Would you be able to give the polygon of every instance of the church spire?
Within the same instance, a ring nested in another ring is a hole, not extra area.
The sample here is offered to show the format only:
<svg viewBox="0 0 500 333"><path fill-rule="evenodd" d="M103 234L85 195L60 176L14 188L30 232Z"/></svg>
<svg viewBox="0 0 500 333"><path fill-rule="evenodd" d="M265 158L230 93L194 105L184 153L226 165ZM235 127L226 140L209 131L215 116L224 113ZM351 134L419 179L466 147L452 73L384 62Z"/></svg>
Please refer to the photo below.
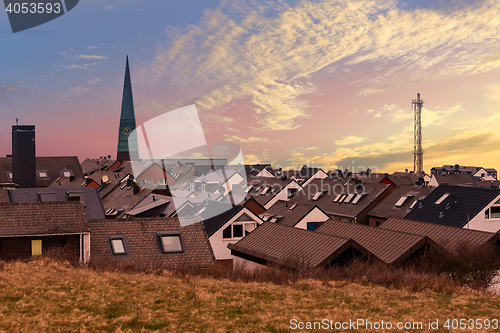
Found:
<svg viewBox="0 0 500 333"><path fill-rule="evenodd" d="M130 73L128 55L127 56L124 83L119 131L117 154L117 160L121 161L130 160L130 152L138 152L137 140L130 140L130 134L135 130L136 126L134 109Z"/></svg>

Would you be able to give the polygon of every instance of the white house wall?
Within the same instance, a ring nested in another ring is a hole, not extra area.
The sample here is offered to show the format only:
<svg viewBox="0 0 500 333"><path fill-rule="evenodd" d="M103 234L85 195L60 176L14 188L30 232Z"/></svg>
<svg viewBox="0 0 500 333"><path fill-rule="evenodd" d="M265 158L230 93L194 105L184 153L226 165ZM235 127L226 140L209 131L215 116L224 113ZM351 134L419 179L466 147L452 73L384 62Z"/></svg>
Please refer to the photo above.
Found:
<svg viewBox="0 0 500 333"><path fill-rule="evenodd" d="M324 222L328 220L329 216L322 212L318 207L314 207L314 209L312 210L297 223L294 227L307 230L307 223L310 222Z"/></svg>
<svg viewBox="0 0 500 333"><path fill-rule="evenodd" d="M277 201L282 200L288 200L288 189L301 189L301 186L295 181L291 181L277 194L267 203L263 207L267 210L274 205Z"/></svg>
<svg viewBox="0 0 500 333"><path fill-rule="evenodd" d="M328 178L328 176L323 170L319 169L316 173L304 182L301 186L305 187L306 185L314 179L323 179Z"/></svg>
<svg viewBox="0 0 500 333"><path fill-rule="evenodd" d="M496 201L500 199L500 196L498 196L487 205L482 211L472 218L469 222L464 228L468 228L471 229L495 233L500 230L500 219L485 219L485 214L486 210L490 208Z"/></svg>

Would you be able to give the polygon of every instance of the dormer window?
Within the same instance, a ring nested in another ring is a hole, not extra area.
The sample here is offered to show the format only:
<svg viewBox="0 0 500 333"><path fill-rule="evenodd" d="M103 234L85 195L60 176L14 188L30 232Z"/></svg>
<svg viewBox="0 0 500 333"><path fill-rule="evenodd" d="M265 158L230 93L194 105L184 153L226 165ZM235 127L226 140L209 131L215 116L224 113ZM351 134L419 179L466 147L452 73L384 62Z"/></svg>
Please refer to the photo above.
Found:
<svg viewBox="0 0 500 333"><path fill-rule="evenodd" d="M201 190L202 192L206 192L207 191L206 188L206 184L201 184Z"/></svg>
<svg viewBox="0 0 500 333"><path fill-rule="evenodd" d="M64 171L63 174L64 177L70 177L71 175L72 174L68 171Z"/></svg>

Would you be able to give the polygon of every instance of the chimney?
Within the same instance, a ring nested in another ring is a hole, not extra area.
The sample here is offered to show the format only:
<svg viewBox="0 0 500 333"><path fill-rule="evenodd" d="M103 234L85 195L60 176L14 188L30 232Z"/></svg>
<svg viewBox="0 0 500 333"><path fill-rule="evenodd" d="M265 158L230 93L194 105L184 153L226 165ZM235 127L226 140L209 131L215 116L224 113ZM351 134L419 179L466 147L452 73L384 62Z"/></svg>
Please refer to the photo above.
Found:
<svg viewBox="0 0 500 333"><path fill-rule="evenodd" d="M32 188L36 187L36 160L35 137L35 125L12 125L12 179L13 183L19 184L19 188Z"/></svg>
<svg viewBox="0 0 500 333"><path fill-rule="evenodd" d="M76 177L74 176L76 175L70 175L69 180L70 182L74 181Z"/></svg>
<svg viewBox="0 0 500 333"><path fill-rule="evenodd" d="M140 193L140 188L135 181L134 183L133 181L133 193L134 195L138 193L139 191Z"/></svg>

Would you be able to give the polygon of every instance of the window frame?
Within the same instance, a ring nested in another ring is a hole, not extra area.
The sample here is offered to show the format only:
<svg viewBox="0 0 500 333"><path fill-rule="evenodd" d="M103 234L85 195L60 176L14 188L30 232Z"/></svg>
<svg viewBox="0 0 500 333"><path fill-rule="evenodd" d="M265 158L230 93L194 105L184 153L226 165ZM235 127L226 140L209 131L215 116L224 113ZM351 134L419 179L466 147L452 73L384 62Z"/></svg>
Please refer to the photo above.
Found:
<svg viewBox="0 0 500 333"><path fill-rule="evenodd" d="M180 253L184 253L185 251L185 245L181 236L181 235L180 231L158 231L157 233L160 249L163 254ZM163 239L163 237L178 237L180 246L182 248L179 250L166 250L164 246Z"/></svg>
<svg viewBox="0 0 500 333"><path fill-rule="evenodd" d="M114 237L109 237L109 239L111 250L113 255L125 255L127 254L127 250L125 244L124 237L116 236L112 236ZM121 241L122 249L123 247L123 252L120 252L116 251L113 241L117 241L117 240Z"/></svg>
<svg viewBox="0 0 500 333"><path fill-rule="evenodd" d="M222 230L222 240L239 239L245 237L258 227L258 223L254 221L243 221L239 222L234 222ZM243 236L241 236L235 237L233 227L235 225L240 225L242 226ZM224 237L224 233L229 227L231 232L231 237L229 238ZM253 224L255 228L251 231L247 231L246 228L246 224Z"/></svg>

